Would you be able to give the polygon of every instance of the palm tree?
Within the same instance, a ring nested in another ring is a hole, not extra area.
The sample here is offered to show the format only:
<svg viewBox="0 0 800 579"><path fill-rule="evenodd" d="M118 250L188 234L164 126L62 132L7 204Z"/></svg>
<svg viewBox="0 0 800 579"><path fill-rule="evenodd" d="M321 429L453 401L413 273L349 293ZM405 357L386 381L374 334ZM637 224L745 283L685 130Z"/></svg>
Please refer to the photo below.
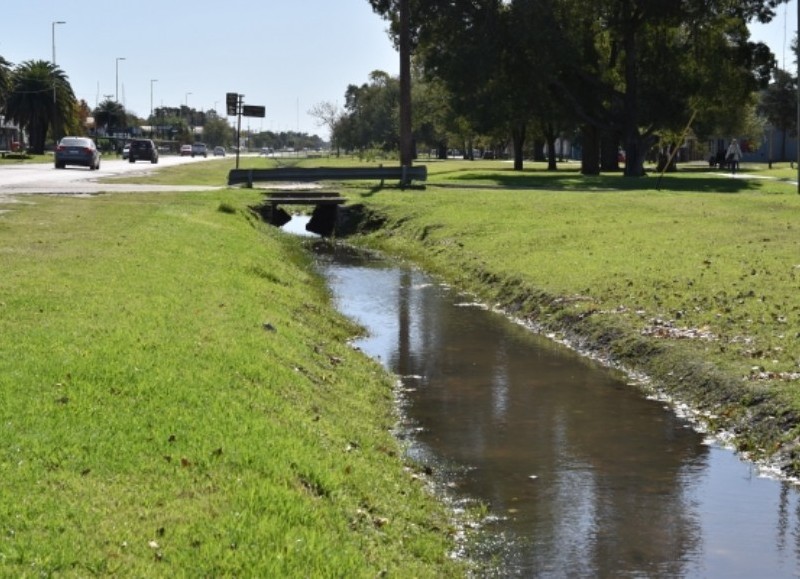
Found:
<svg viewBox="0 0 800 579"><path fill-rule="evenodd" d="M108 135L114 129L119 132L126 126L126 112L124 106L117 102L109 98L99 104L93 113L96 127L105 127Z"/></svg>
<svg viewBox="0 0 800 579"><path fill-rule="evenodd" d="M1 56L0 57L0 111L3 111L5 103L10 87L11 67L11 63Z"/></svg>
<svg viewBox="0 0 800 579"><path fill-rule="evenodd" d="M43 155L49 129L55 138L70 126L76 100L74 93L65 73L53 63L41 60L23 62L11 74L11 85L6 104L7 117L27 131L32 152Z"/></svg>

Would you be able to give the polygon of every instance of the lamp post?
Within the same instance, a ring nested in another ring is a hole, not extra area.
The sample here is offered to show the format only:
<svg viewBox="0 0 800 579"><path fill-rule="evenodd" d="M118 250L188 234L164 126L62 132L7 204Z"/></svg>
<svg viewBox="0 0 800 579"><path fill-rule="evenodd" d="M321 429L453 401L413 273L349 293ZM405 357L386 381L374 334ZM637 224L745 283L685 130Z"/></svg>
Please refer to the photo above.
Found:
<svg viewBox="0 0 800 579"><path fill-rule="evenodd" d="M66 21L53 21L51 24L52 48L52 61L54 66L56 63L56 57L55 36L55 29L56 25L66 24Z"/></svg>
<svg viewBox="0 0 800 579"><path fill-rule="evenodd" d="M118 74L119 66L119 61L127 59L124 57L117 57L115 64L115 82L116 86L115 99L118 104L119 101L119 72Z"/></svg>
<svg viewBox="0 0 800 579"><path fill-rule="evenodd" d="M191 92L186 92L185 95L185 105L187 116L187 127L189 130L190 136L193 142L194 139L193 132L190 125L191 119L191 117L188 107L188 97L193 93Z"/></svg>
<svg viewBox="0 0 800 579"><path fill-rule="evenodd" d="M56 64L56 56L55 33L55 29L56 25L65 24L67 23L64 21L53 21L51 24L51 30L52 52L52 63L55 70ZM56 103L56 83L54 77L53 84L53 102Z"/></svg>
<svg viewBox="0 0 800 579"><path fill-rule="evenodd" d="M150 82L150 115L152 119L153 113L153 84L159 80L157 79L151 79Z"/></svg>

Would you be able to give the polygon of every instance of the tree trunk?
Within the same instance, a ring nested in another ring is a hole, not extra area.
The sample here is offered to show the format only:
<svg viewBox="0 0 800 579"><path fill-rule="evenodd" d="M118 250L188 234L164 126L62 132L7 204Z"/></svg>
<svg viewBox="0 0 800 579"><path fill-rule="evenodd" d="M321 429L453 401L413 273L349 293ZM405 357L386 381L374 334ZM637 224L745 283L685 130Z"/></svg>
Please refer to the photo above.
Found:
<svg viewBox="0 0 800 579"><path fill-rule="evenodd" d="M525 123L518 123L512 130L512 136L514 147L514 162L513 169L520 172L523 168L524 152L524 146L526 135L526 127Z"/></svg>
<svg viewBox="0 0 800 579"><path fill-rule="evenodd" d="M411 90L411 75L410 54L411 50L410 31L410 13L409 0L400 0L400 37L399 41L400 63L400 161L402 166L412 166L414 155L412 149L413 144L412 135Z"/></svg>
<svg viewBox="0 0 800 579"><path fill-rule="evenodd" d="M623 41L625 52L625 74L624 113L623 130L626 161L624 175L630 177L639 177L645 175L643 165L644 161L642 141L639 131L639 90L638 81L639 77L637 68L638 52L636 29L633 25L629 25L626 29Z"/></svg>
<svg viewBox="0 0 800 579"><path fill-rule="evenodd" d="M620 170L618 155L618 141L614 133L608 131L604 131L601 136L601 148L600 155L601 171L610 172L616 172Z"/></svg>
<svg viewBox="0 0 800 579"><path fill-rule="evenodd" d="M644 175L644 149L641 138L637 136L630 139L626 140L625 147L626 161L624 175L632 177L640 177Z"/></svg>
<svg viewBox="0 0 800 579"><path fill-rule="evenodd" d="M547 160L548 164L547 169L549 171L557 171L557 152L555 148L555 141L556 141L554 133L548 131L546 136L548 156Z"/></svg>
<svg viewBox="0 0 800 579"><path fill-rule="evenodd" d="M583 143L581 165L581 173L584 175L599 175L599 144L597 130L595 126L587 124L582 127Z"/></svg>

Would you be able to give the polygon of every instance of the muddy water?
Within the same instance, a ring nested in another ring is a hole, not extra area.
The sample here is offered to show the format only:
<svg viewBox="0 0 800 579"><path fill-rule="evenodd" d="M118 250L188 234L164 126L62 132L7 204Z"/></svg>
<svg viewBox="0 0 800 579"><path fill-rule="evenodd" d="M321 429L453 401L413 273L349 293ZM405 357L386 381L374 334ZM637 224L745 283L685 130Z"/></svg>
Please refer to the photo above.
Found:
<svg viewBox="0 0 800 579"><path fill-rule="evenodd" d="M483 501L491 512L483 545L470 555L497 561L501 577L657 577L748 578L795 577L800 575L800 500L794 486L759 476L756 469L704 437L662 403L644 398L620 376L481 308L418 271L342 251L321 250L317 257L341 311L360 322L370 334L356 344L402 378L405 391L405 419L414 433L411 454L448 482L457 497Z"/></svg>

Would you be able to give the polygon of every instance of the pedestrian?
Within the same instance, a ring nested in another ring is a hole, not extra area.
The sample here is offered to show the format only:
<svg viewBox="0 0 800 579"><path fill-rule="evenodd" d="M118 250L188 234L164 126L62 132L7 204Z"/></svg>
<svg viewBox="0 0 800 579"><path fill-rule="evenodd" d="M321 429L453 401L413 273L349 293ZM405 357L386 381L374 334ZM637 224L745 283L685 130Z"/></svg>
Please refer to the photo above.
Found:
<svg viewBox="0 0 800 579"><path fill-rule="evenodd" d="M732 174L735 174L738 168L739 162L742 156L742 152L736 139L732 139L730 144L727 150L726 157L726 161L730 166Z"/></svg>

